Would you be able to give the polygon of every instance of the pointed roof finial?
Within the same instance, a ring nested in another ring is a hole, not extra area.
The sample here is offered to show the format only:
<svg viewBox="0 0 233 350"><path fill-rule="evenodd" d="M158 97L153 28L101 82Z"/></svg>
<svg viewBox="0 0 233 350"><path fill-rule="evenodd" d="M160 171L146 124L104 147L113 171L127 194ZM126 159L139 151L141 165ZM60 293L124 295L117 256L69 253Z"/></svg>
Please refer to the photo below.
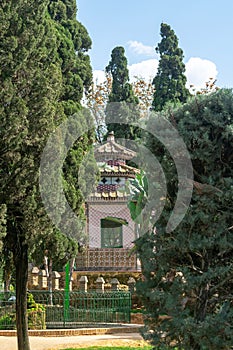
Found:
<svg viewBox="0 0 233 350"><path fill-rule="evenodd" d="M112 141L110 142L115 141L114 132L115 131L111 131L111 133L110 131L107 137L107 141Z"/></svg>
<svg viewBox="0 0 233 350"><path fill-rule="evenodd" d="M107 141L101 145L96 148L94 152L96 161L100 161L102 162L108 160L129 160L137 156L136 152L133 151L119 144L115 141L114 132L110 131L107 137Z"/></svg>

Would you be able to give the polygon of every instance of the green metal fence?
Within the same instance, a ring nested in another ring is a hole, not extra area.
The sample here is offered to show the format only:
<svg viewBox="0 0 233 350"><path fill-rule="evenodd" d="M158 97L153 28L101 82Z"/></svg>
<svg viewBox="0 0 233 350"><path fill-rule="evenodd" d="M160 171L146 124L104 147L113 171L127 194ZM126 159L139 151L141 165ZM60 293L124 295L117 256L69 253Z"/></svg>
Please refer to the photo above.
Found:
<svg viewBox="0 0 233 350"><path fill-rule="evenodd" d="M0 330L5 329L10 329L15 328L15 323L16 315L15 317L16 312L15 307L15 297L14 293L8 292L2 293L4 292L0 292Z"/></svg>
<svg viewBox="0 0 233 350"><path fill-rule="evenodd" d="M52 292L46 291L30 291L33 295L35 301L45 306L46 324L46 328L72 328L98 326L109 324L130 323L131 297L131 292L115 291L99 293L94 291L83 292L79 291L75 291L67 293L63 291L56 291ZM9 329L11 324L7 316L9 313L12 317L15 312L15 302L9 300L12 295L0 294L0 321L0 329ZM1 319L2 321L2 326L7 328L1 328Z"/></svg>

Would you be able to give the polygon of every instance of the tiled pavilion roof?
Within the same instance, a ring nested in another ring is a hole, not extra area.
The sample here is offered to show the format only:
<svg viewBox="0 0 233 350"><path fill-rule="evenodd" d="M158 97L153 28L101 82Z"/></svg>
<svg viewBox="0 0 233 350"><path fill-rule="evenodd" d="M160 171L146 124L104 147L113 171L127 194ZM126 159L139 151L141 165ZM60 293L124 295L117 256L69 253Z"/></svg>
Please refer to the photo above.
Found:
<svg viewBox="0 0 233 350"><path fill-rule="evenodd" d="M139 172L139 169L129 166L124 161L129 160L136 157L137 153L119 144L115 140L113 132L110 132L108 136L107 141L103 144L97 147L94 153L95 154L95 158L99 166L101 178L108 178L117 177L126 179L129 178L134 178L136 173ZM99 183L94 193L93 192L88 199L96 201L111 200L122 200L127 201L127 194L121 184Z"/></svg>
<svg viewBox="0 0 233 350"><path fill-rule="evenodd" d="M120 160L118 159L125 160L129 160L136 156L136 152L133 151L119 144L115 141L114 134L113 132L110 132L108 136L107 141L103 144L97 147L94 153L96 161L113 160Z"/></svg>

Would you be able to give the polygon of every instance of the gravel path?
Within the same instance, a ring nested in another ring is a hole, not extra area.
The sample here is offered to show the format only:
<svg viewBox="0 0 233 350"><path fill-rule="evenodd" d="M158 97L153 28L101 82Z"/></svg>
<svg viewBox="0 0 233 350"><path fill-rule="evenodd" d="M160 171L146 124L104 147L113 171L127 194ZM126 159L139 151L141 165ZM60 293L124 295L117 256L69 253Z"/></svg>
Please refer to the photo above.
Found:
<svg viewBox="0 0 233 350"><path fill-rule="evenodd" d="M142 337L137 333L119 333L117 334L91 335L84 335L65 337L45 337L31 336L30 339L31 350L58 350L64 349L70 347L80 347L102 345L108 346L133 345L139 345L142 341ZM17 350L17 341L16 337L12 337L0 336L0 350Z"/></svg>

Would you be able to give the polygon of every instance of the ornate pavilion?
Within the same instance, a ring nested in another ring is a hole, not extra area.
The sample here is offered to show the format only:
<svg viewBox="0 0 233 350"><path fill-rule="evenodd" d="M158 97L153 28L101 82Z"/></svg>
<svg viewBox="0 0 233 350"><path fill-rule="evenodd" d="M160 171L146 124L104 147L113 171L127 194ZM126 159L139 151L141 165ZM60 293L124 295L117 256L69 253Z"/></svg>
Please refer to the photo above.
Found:
<svg viewBox="0 0 233 350"><path fill-rule="evenodd" d="M100 170L100 180L94 193L91 194L86 203L87 222L88 246L85 252L79 255L76 262L77 270L84 271L136 271L140 270L139 263L136 254L131 252L136 235L136 229L135 224L132 220L127 205L128 198L125 189L126 181L130 178L134 178L138 169L129 166L126 162L132 159L136 156L135 152L117 143L115 140L113 131L109 134L106 142L95 149L95 157Z"/></svg>

